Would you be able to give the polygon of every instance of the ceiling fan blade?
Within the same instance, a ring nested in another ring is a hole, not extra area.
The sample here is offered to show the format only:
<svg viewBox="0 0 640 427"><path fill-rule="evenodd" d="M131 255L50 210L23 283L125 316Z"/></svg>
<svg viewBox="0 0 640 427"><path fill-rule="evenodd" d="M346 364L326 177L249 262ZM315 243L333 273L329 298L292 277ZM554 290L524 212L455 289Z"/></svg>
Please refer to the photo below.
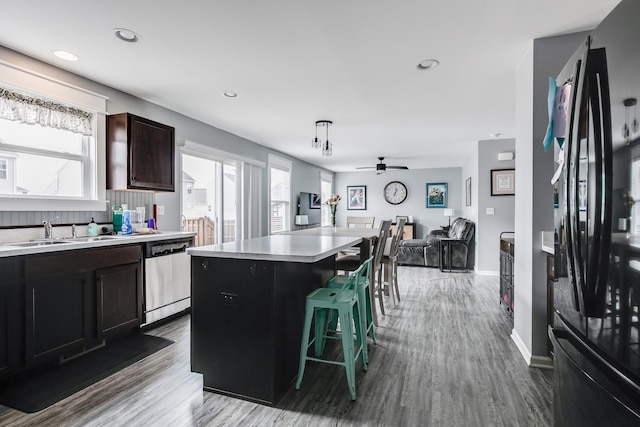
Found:
<svg viewBox="0 0 640 427"><path fill-rule="evenodd" d="M406 166L391 166L387 165L386 168L389 169L393 169L408 170L408 167Z"/></svg>
<svg viewBox="0 0 640 427"><path fill-rule="evenodd" d="M357 167L354 169L376 169L376 167L374 166L368 166L364 167Z"/></svg>

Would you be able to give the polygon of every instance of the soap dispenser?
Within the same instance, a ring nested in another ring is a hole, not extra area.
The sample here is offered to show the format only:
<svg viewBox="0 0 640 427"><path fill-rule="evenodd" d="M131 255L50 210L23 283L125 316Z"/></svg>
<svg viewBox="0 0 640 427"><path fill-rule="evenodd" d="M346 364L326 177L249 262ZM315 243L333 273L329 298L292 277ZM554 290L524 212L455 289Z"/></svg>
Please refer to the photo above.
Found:
<svg viewBox="0 0 640 427"><path fill-rule="evenodd" d="M87 231L88 236L97 236L98 234L98 227L94 220L94 219L92 216L91 222L88 224Z"/></svg>

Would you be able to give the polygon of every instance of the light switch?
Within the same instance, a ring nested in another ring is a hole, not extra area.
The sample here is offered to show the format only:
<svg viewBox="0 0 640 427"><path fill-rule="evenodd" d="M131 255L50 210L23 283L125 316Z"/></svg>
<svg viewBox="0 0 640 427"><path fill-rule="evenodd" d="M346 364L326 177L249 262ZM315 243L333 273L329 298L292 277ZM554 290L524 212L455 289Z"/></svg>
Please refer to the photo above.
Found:
<svg viewBox="0 0 640 427"><path fill-rule="evenodd" d="M493 208L486 208L486 214L489 215L494 215L495 211L495 209Z"/></svg>
<svg viewBox="0 0 640 427"><path fill-rule="evenodd" d="M165 207L162 205L157 205L156 211L157 209L157 215L164 215L165 213Z"/></svg>

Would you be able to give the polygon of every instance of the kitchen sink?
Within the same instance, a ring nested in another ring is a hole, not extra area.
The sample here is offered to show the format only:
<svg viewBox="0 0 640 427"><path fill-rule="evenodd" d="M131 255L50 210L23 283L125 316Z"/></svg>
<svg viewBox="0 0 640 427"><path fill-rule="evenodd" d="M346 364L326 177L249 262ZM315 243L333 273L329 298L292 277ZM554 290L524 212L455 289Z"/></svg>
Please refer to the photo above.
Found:
<svg viewBox="0 0 640 427"><path fill-rule="evenodd" d="M27 247L46 246L58 244L65 244L70 242L59 240L36 240L34 241L23 242L11 243L7 244L4 246Z"/></svg>
<svg viewBox="0 0 640 427"><path fill-rule="evenodd" d="M65 239L65 242L90 242L94 241L111 240L120 238L118 236L108 235L104 235L102 236L93 236L81 237Z"/></svg>

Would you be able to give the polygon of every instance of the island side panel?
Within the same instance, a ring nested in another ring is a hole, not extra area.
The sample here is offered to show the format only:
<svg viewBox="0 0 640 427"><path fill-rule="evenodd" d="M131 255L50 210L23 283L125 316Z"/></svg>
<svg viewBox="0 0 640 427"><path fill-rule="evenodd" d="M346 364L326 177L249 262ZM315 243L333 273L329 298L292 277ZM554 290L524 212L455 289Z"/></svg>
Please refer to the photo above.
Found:
<svg viewBox="0 0 640 427"><path fill-rule="evenodd" d="M271 261L260 261L192 256L192 332L191 355L192 371L204 374L204 389L273 405L286 391L295 379L297 373L299 349L304 316L304 299L310 291L324 284L333 275L335 264L333 256L315 263L294 263Z"/></svg>
<svg viewBox="0 0 640 427"><path fill-rule="evenodd" d="M274 342L274 349L277 356L274 360L275 377L274 375L276 399L280 398L289 388L297 378L302 331L304 326L305 304L306 295L319 287L324 287L329 279L335 275L335 257L331 256L315 263L296 263L278 262L275 271L276 296L275 301L275 318L276 332Z"/></svg>

